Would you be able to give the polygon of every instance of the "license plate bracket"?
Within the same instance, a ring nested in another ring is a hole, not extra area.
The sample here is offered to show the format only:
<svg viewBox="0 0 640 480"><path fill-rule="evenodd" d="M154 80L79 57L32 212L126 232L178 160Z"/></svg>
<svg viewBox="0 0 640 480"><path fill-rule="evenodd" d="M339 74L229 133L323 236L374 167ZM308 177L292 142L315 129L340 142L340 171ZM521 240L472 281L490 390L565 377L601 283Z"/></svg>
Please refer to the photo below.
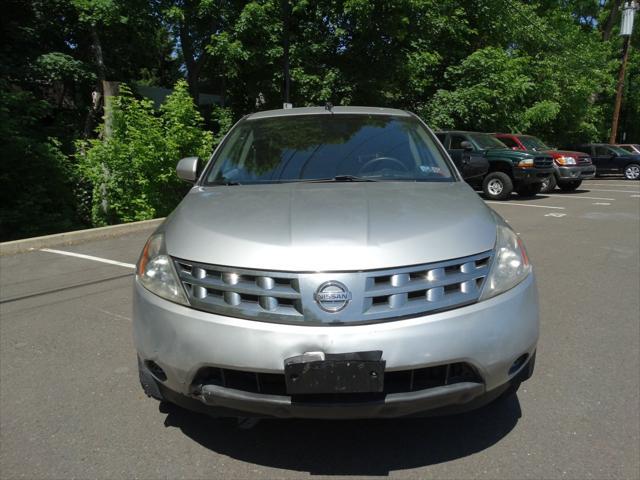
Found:
<svg viewBox="0 0 640 480"><path fill-rule="evenodd" d="M384 371L386 363L382 358L382 351L366 351L335 354L325 354L321 352L311 352L286 359L284 368L287 393L291 395L308 394L366 393L382 392L384 387Z"/></svg>

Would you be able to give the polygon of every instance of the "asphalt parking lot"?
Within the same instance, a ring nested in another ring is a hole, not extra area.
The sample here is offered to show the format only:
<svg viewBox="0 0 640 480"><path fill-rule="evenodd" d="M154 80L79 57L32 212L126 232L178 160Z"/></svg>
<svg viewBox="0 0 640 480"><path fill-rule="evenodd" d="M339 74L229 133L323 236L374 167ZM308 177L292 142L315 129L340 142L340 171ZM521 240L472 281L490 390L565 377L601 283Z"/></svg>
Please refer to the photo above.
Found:
<svg viewBox="0 0 640 480"><path fill-rule="evenodd" d="M524 239L538 275L541 307L541 333L535 375L516 396L468 414L443 418L361 421L263 420L254 425L221 421L165 406L145 397L139 386L131 330L131 286L134 263L150 231L58 249L0 257L0 478L297 478L332 476L381 476L429 478L640 478L640 183L601 177L585 183L577 193L548 195L488 204L506 218ZM115 261L111 264L65 254L71 252Z"/></svg>

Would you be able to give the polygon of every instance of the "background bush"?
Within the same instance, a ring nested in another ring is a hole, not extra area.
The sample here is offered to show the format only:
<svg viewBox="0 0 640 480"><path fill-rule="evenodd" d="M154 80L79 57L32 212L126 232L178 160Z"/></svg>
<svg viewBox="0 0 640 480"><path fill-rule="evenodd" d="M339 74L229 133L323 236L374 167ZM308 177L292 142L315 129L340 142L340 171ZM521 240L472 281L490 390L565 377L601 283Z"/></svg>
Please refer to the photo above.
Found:
<svg viewBox="0 0 640 480"><path fill-rule="evenodd" d="M114 98L112 106L112 124L109 133L103 123L100 127L101 138L78 142L78 168L82 176L90 181L93 186L92 213L92 224L99 225L150 219L167 215L173 210L189 187L177 178L175 171L177 161L184 156L199 156L206 160L211 154L213 143L212 133L203 129L203 119L194 104L185 81L180 80L158 112L154 110L152 101L135 97L127 86L121 86L120 96Z"/></svg>
<svg viewBox="0 0 640 480"><path fill-rule="evenodd" d="M2 160L0 164L0 240L4 241L16 238L40 235L55 231L62 231L72 229L78 224L73 195L74 173L60 147L60 142L56 139L47 136L47 132L40 127L40 123L47 114L48 106L46 102L38 101L31 93L13 89L4 82L0 82L0 143L2 150Z"/></svg>
<svg viewBox="0 0 640 480"><path fill-rule="evenodd" d="M260 109L280 108L285 98L285 65L290 73L290 102L297 106L322 105L372 105L409 109L422 115L432 127L531 133L554 145L582 141L608 141L623 42L619 34L621 0L199 0L4 0L0 24L0 239L6 240L167 214L185 189L172 174L178 157L198 153L208 157L211 138L204 130L214 130L214 145L232 124L244 115ZM103 128L95 130L104 113L100 98L105 80L170 89L183 77L204 121L199 117L188 97L184 82L159 112L124 88L110 139ZM635 21L618 140L640 143L640 20ZM218 108L205 94L218 95Z"/></svg>

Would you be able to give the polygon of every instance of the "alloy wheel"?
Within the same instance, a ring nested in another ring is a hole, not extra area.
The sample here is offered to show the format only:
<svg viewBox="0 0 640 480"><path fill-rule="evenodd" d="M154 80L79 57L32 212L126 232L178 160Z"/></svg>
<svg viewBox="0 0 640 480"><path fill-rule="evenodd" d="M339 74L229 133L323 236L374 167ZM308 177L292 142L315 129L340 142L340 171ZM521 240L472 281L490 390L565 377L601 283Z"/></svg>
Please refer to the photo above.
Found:
<svg viewBox="0 0 640 480"><path fill-rule="evenodd" d="M634 180L640 178L640 165L633 164L628 166L625 169L625 176L627 179Z"/></svg>
<svg viewBox="0 0 640 480"><path fill-rule="evenodd" d="M503 191L504 187L503 183L498 179L493 179L488 182L487 188L490 194L496 196L500 195Z"/></svg>

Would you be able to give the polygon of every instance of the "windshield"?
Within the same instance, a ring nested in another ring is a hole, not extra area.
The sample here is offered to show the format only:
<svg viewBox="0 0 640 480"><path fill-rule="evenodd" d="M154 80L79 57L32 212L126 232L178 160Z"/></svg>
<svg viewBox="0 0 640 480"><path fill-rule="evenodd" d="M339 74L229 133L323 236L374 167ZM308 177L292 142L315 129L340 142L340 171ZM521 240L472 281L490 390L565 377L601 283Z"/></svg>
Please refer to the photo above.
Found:
<svg viewBox="0 0 640 480"><path fill-rule="evenodd" d="M471 138L478 148L483 150L486 149L504 149L508 148L505 144L493 136L489 134L483 134L475 133L470 135Z"/></svg>
<svg viewBox="0 0 640 480"><path fill-rule="evenodd" d="M606 148L615 153L619 155L623 155L624 156L629 155L629 152L626 150L620 147L616 146L607 146Z"/></svg>
<svg viewBox="0 0 640 480"><path fill-rule="evenodd" d="M224 184L253 184L319 180L345 176L376 180L411 181L455 181L451 170L426 129L415 118L375 115L322 114L318 115L276 117L244 121L235 127L217 155L206 177L205 185Z"/></svg>
<svg viewBox="0 0 640 480"><path fill-rule="evenodd" d="M539 139L535 137L531 136L520 136L519 138L521 142L527 150L550 150L550 148Z"/></svg>

